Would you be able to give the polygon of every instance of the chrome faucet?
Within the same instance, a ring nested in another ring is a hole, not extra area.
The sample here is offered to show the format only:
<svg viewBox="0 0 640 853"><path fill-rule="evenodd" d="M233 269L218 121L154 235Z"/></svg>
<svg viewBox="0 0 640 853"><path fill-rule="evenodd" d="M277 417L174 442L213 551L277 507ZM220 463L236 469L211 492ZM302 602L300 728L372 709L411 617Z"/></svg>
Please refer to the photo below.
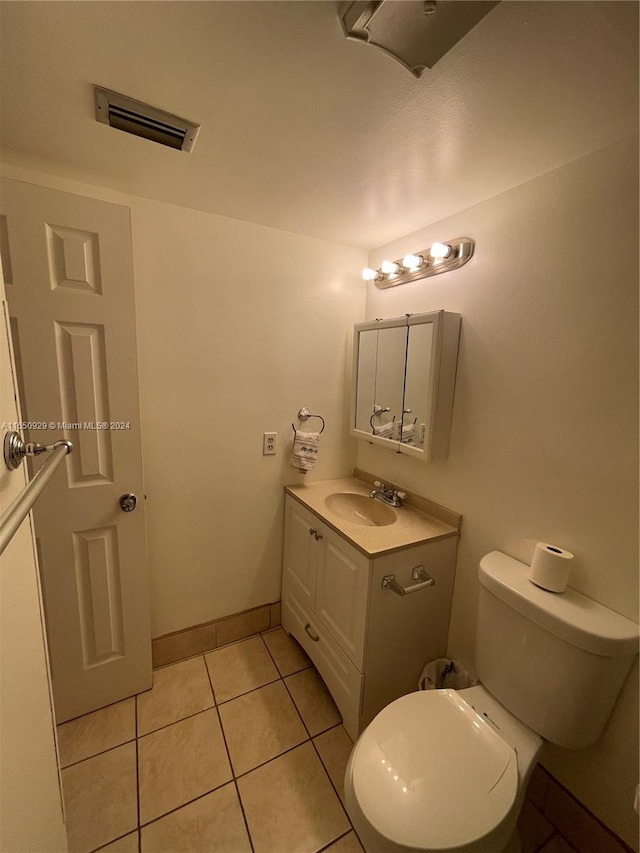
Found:
<svg viewBox="0 0 640 853"><path fill-rule="evenodd" d="M375 488L370 494L370 498L376 498L389 505L396 507L401 507L404 501L407 497L406 493L391 488L387 488L384 483L378 481L374 481Z"/></svg>

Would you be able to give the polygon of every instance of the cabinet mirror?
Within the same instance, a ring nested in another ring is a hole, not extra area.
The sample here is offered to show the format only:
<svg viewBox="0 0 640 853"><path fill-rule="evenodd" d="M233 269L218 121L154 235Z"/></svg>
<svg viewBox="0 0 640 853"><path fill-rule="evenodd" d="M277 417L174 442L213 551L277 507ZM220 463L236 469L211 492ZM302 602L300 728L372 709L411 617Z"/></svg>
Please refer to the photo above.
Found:
<svg viewBox="0 0 640 853"><path fill-rule="evenodd" d="M356 325L354 329L354 369L351 432L360 439L427 461L446 458L448 448L461 316L443 310Z"/></svg>

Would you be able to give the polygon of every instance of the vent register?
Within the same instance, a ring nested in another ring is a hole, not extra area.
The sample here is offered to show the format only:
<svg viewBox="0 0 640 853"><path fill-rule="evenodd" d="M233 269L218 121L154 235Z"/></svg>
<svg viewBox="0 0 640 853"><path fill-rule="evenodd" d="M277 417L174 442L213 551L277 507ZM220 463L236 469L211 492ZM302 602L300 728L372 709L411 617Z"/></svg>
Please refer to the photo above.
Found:
<svg viewBox="0 0 640 853"><path fill-rule="evenodd" d="M96 120L117 129L175 149L191 152L194 146L199 131L200 125L107 89L94 86L95 114Z"/></svg>

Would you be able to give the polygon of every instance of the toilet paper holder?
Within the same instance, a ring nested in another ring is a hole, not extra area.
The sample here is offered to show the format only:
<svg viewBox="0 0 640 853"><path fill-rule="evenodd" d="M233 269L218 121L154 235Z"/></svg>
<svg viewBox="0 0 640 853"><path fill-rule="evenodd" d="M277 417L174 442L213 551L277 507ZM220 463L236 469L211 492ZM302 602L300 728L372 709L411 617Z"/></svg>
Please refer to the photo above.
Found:
<svg viewBox="0 0 640 853"><path fill-rule="evenodd" d="M412 579L420 582L406 586L402 586L399 582L395 580L395 574L389 574L382 577L382 589L389 589L400 596L404 596L435 585L435 579L428 574L423 566L417 566L412 569Z"/></svg>

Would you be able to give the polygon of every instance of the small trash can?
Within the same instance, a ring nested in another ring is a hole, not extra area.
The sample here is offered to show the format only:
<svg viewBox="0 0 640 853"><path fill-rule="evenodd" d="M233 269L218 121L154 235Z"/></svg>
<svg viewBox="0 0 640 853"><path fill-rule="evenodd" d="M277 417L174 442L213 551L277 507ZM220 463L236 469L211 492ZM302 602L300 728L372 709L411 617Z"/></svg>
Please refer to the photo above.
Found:
<svg viewBox="0 0 640 853"><path fill-rule="evenodd" d="M478 683L477 678L458 661L441 658L429 662L423 670L418 683L418 689L423 690L447 688L457 690L473 686Z"/></svg>

